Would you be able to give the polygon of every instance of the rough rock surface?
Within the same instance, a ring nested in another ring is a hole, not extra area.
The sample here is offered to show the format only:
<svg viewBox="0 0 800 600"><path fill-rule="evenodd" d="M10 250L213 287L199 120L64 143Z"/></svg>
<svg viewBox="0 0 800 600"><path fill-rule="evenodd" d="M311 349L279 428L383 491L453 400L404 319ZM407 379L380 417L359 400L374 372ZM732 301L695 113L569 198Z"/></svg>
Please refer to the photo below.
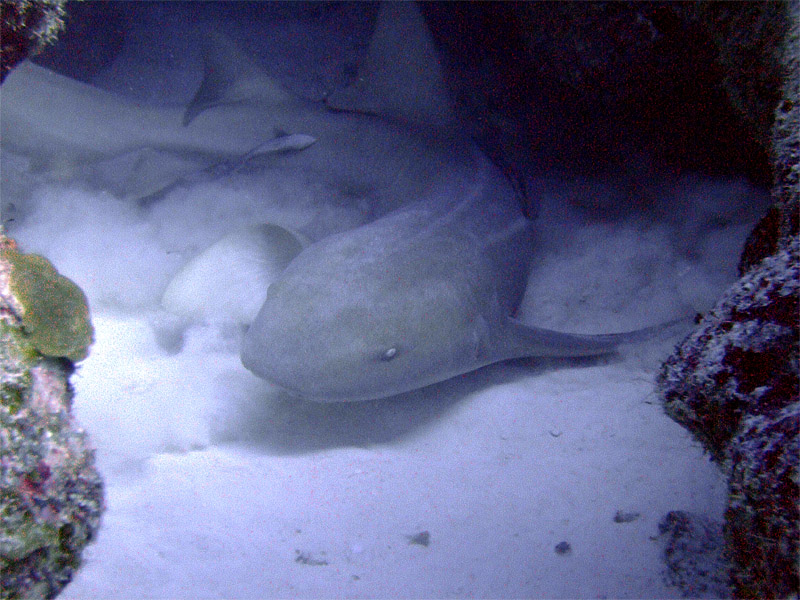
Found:
<svg viewBox="0 0 800 600"><path fill-rule="evenodd" d="M18 253L10 241L0 236L0 598L53 598L69 582L79 565L82 550L96 535L103 506L103 483L94 465L94 452L85 433L76 423L71 412L73 392L68 380L75 367L68 357L43 355L26 329L25 307L12 292L13 267L8 259L9 253ZM77 309L77 320L89 319L85 305ZM85 357L85 350L70 343L67 350ZM72 339L62 332L53 334L57 340ZM55 320L56 324L73 323L73 318ZM59 288L63 278L53 271ZM80 335L85 336L84 323Z"/></svg>
<svg viewBox="0 0 800 600"><path fill-rule="evenodd" d="M732 571L733 584L738 596L748 598L789 597L798 593L798 541L800 525L800 513L798 506L800 479L798 444L800 440L800 402L795 402L774 415L747 417L739 434L732 440L726 467L729 472L729 502L725 517L726 549L737 568Z"/></svg>
<svg viewBox="0 0 800 600"><path fill-rule="evenodd" d="M691 431L718 462L723 463L727 458L731 440L742 428L744 419L749 416L776 414L797 400L798 378L798 311L800 292L800 243L796 238L788 248L765 260L736 283L705 316L700 325L677 349L665 363L659 378L667 413Z"/></svg>
<svg viewBox="0 0 800 600"><path fill-rule="evenodd" d="M800 3L794 2L789 5L790 26L784 47L782 61L786 77L782 87L782 94L775 111L772 133L772 146L774 181L773 194L774 204L749 237L740 261L739 271L742 275L764 258L775 253L781 245L789 242L800 231Z"/></svg>
<svg viewBox="0 0 800 600"><path fill-rule="evenodd" d="M666 583L679 589L685 598L725 598L731 596L727 574L728 564L723 553L723 530L722 523L713 521L702 515L680 511L671 511L660 521L658 540L663 548L664 562L666 566L664 577Z"/></svg>
<svg viewBox="0 0 800 600"><path fill-rule="evenodd" d="M66 0L3 0L0 5L0 84L14 66L30 55L35 54L46 45L54 42L64 25Z"/></svg>
<svg viewBox="0 0 800 600"><path fill-rule="evenodd" d="M704 318L697 330L688 336L665 363L658 378L667 414L690 430L727 474L729 483L729 501L725 517L725 542L731 559L734 590L738 597L786 597L798 592L798 483L798 443L800 439L800 419L798 345L798 309L800 305L800 240L795 236L785 249L764 260L739 280Z"/></svg>

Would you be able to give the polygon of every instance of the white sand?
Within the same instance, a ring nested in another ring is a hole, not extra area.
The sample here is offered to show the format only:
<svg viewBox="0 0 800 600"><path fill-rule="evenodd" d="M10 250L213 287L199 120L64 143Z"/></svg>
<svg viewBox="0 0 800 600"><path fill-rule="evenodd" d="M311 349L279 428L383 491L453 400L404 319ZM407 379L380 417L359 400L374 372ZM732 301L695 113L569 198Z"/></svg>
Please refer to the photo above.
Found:
<svg viewBox="0 0 800 600"><path fill-rule="evenodd" d="M198 402L192 391L222 389L246 403L261 400L263 406L230 407L229 419L246 420L246 439L180 453L155 453L140 461L106 469L108 508L98 542L86 550L86 564L64 598L233 598L361 596L370 597L664 597L676 595L661 584L659 550L652 537L659 519L669 510L680 509L720 514L723 498L723 482L684 432L663 415L653 396L649 373L614 365L531 373L522 366L495 368L397 400L340 406L295 404L272 398L231 362L205 356L202 372L160 368L158 384L116 372L112 364L104 364L101 344L83 368L78 386L79 414L91 412L91 404L140 404L162 410L161 390L182 387ZM175 415L148 413L145 417L107 416L105 421L82 419L103 440L103 426L117 434L99 449L101 465L109 455L125 451L127 438L148 434L127 428L174 425ZM616 524L612 518L617 509L642 513L635 523ZM408 536L429 530L430 546L409 545ZM560 557L553 549L561 541L570 542L572 554ZM301 554L326 565L297 563Z"/></svg>
<svg viewBox="0 0 800 600"><path fill-rule="evenodd" d="M620 364L539 371L520 365L492 368L399 399L347 405L300 404L276 397L236 365L233 357L197 353L193 358L129 356L130 365L121 365L108 333L118 327L119 343L137 324L98 319L98 345L79 373L77 410L82 421L94 432L107 484L108 508L98 542L87 549L85 566L63 596L67 598L233 598L299 597L675 597L677 592L662 585L658 544L651 540L660 518L669 510L684 509L719 515L723 506L723 481L682 429L664 416L652 392L651 373ZM142 452L146 442L199 444L203 424L228 441L185 452ZM205 421L195 414L208 399L200 394L224 396L226 413ZM612 521L616 510L642 513L636 522L619 524ZM408 536L429 531L430 546L409 544ZM553 549L561 540L571 544L571 555L557 555ZM301 555L324 566L296 562Z"/></svg>

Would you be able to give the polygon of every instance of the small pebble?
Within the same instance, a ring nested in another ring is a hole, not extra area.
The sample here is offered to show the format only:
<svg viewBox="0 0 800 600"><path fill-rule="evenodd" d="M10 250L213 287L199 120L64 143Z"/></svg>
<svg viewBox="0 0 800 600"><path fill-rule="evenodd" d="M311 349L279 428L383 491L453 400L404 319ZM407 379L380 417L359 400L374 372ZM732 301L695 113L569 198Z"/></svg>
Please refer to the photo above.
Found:
<svg viewBox="0 0 800 600"><path fill-rule="evenodd" d="M414 544L423 546L428 547L430 543L430 533L426 530L411 536L407 536L410 544Z"/></svg>
<svg viewBox="0 0 800 600"><path fill-rule="evenodd" d="M562 541L555 546L555 550L556 554L563 555L567 555L571 553L571 546L567 541Z"/></svg>
<svg viewBox="0 0 800 600"><path fill-rule="evenodd" d="M636 520L640 517L640 513L636 512L626 512L617 510L612 520L616 523L627 523L632 522Z"/></svg>
<svg viewBox="0 0 800 600"><path fill-rule="evenodd" d="M300 564L312 566L326 566L330 563L326 559L317 557L308 552L302 552L296 548L295 553L296 553L295 562ZM321 554L325 554L323 551Z"/></svg>

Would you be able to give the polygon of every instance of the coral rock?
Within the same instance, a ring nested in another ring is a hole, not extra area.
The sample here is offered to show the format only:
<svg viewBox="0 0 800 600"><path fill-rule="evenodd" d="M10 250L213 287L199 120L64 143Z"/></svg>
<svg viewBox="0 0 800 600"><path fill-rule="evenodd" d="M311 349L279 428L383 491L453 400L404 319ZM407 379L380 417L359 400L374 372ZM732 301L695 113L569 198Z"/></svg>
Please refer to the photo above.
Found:
<svg viewBox="0 0 800 600"><path fill-rule="evenodd" d="M94 452L85 433L76 423L71 412L73 392L68 380L74 368L69 358L44 355L40 350L48 349L32 343L21 299L14 295L9 279L19 254L6 239L0 240L0 298L0 598L53 598L70 581L79 565L82 550L96 535L103 506L103 484L94 464ZM56 297L67 287L68 304L77 298L73 289L58 277L49 280ZM84 322L80 345L68 344L70 351L63 354L79 357L85 356L87 334ZM35 257L33 268L51 274L56 271L41 266L44 259ZM40 324L45 327L50 321L40 315ZM36 335L47 339L50 335L40 330ZM89 320L84 304L81 319Z"/></svg>

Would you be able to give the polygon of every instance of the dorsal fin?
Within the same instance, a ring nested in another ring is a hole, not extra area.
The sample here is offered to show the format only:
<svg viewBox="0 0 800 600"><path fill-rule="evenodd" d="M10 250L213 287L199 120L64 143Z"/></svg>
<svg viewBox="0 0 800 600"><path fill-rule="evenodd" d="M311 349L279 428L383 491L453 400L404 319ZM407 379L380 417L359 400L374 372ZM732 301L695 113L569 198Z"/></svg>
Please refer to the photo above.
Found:
<svg viewBox="0 0 800 600"><path fill-rule="evenodd" d="M347 110L394 117L410 123L443 126L451 124L454 120L451 105L442 75L440 63L433 39L415 2L407 1L381 2L368 54L359 70L359 76L355 83L330 95L327 99L327 105L338 110Z"/></svg>
<svg viewBox="0 0 800 600"><path fill-rule="evenodd" d="M187 107L183 119L183 126L187 125L198 115L206 109L216 106L256 100L265 104L276 104L292 101L293 97L279 84L266 75L259 66L237 48L232 41L220 33L209 31L203 39L202 50L204 65L204 78L194 97Z"/></svg>

